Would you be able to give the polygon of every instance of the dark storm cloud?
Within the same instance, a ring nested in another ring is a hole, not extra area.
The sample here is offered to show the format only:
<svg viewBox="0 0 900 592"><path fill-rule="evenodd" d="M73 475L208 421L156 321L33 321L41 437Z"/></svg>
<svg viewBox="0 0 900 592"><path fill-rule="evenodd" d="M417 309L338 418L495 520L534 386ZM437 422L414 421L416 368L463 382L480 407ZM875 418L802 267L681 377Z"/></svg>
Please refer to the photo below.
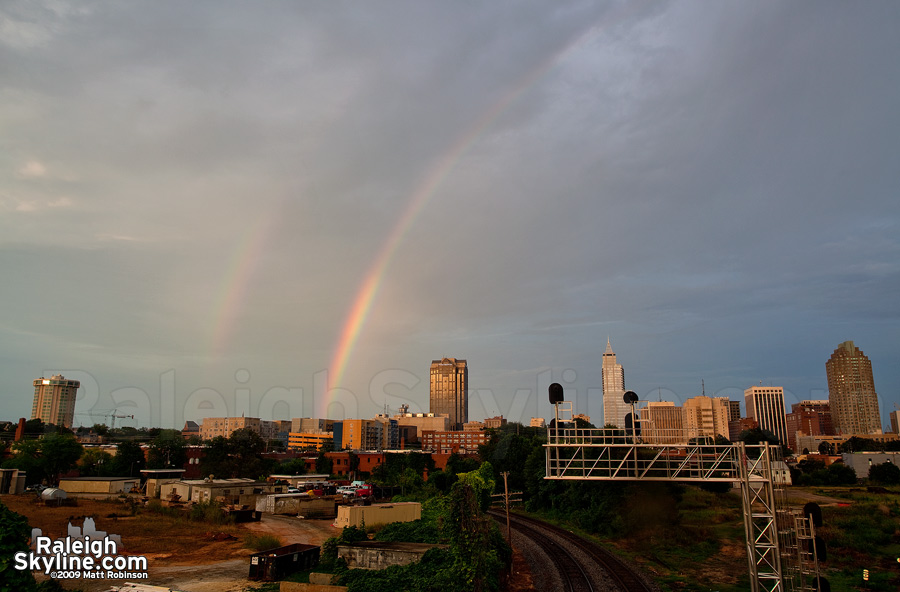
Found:
<svg viewBox="0 0 900 592"><path fill-rule="evenodd" d="M597 366L609 335L634 389L645 392L661 387L689 396L704 375L711 389L739 388L773 377L795 392L824 389L824 361L838 343L851 338L883 366L876 376L878 391L893 400L900 378L887 361L896 356L898 272L898 154L900 85L896 70L898 9L891 2L851 9L839 3L661 4L648 7L587 2L466 5L394 1L364 8L352 3L28 3L4 5L0 122L4 129L0 202L0 254L4 272L3 358L17 361L0 390L6 415L28 412L20 390L44 367L82 368L119 385L147 387L170 368L178 371L180 398L201 386L230 392L238 368L252 370L255 384L311 387L313 374L329 367L345 319L367 272L417 194L432 186L427 203L403 235L367 317L343 385L360 397L363 413L375 412L366 392L373 375L389 367L422 375L432 356L469 357L474 388L496 389L500 405L544 370L575 369L580 392L599 385ZM55 290L53 278L63 278L71 292ZM424 380L408 396L422 400Z"/></svg>

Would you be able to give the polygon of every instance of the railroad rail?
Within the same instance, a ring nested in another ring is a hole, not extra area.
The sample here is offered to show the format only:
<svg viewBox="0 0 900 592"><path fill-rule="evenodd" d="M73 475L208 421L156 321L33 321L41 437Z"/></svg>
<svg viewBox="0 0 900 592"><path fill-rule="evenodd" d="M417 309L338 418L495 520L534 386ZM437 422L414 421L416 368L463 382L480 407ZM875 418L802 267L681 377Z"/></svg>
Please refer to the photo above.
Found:
<svg viewBox="0 0 900 592"><path fill-rule="evenodd" d="M557 567L566 589L572 591L602 589L590 574L593 570L572 552L573 547L585 555L616 584L622 592L654 592L653 588L638 575L633 569L607 550L566 530L533 518L510 514L512 528L533 541L546 553ZM505 522L505 515L498 512L491 512L492 517L501 522ZM549 532L565 542L563 546L548 536Z"/></svg>

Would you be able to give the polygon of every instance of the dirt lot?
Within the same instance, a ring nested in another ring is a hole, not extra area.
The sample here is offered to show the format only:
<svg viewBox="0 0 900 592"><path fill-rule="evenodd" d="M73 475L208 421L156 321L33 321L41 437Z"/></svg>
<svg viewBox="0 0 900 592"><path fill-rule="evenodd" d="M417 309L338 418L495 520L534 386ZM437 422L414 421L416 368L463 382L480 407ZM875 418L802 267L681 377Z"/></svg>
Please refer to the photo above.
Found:
<svg viewBox="0 0 900 592"><path fill-rule="evenodd" d="M223 526L214 526L159 515L143 514L131 518L129 509L122 502L80 499L77 506L49 507L35 504L31 495L10 496L3 495L0 500L14 511L27 517L30 525L42 529L42 534L56 539L65 536L68 523L81 527L85 516L93 516L98 530L121 535L124 549L120 549L119 555L142 555L148 558L150 578L143 583L165 586L187 592L239 591L254 584L246 579L249 571L249 555L254 551L244 548L244 540L250 533L277 535L285 545L291 543L321 544L325 539L338 533L329 520L300 520L292 517L264 515L262 522ZM99 592L122 582L109 580L73 580L62 582L64 586Z"/></svg>

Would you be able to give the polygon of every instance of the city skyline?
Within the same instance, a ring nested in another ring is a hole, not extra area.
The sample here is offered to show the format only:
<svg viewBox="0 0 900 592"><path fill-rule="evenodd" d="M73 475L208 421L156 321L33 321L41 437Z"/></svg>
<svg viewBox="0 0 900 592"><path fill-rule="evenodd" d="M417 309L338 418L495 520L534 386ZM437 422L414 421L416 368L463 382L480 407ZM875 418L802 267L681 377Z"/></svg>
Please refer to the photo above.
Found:
<svg viewBox="0 0 900 592"><path fill-rule="evenodd" d="M784 387L786 404L828 398L825 362L838 344L852 339L872 361L883 423L900 400L900 200L900 112L898 4L869 4L863 9L836 2L715 5L700 2L487 4L384 2L377 9L343 4L104 3L60 0L3 4L0 91L0 272L0 419L29 416L34 377L59 374L81 382L74 423L93 424L112 409L135 418L116 425L176 427L204 415L368 417L407 402L414 413L429 410L428 361L450 353L470 360L470 417L548 418L547 385L562 383L581 414L602 417L601 357L609 335L632 389L643 399L681 402L702 392L741 401L744 389L760 383Z"/></svg>

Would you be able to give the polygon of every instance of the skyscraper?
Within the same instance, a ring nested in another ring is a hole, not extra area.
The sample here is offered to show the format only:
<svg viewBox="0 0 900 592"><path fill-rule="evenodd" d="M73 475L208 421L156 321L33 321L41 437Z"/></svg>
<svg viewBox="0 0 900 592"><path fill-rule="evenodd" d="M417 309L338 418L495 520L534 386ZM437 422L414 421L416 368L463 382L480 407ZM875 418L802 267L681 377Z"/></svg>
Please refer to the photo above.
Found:
<svg viewBox="0 0 900 592"><path fill-rule="evenodd" d="M729 434L728 426L730 419L730 407L728 399L723 397L712 398L704 395L689 398L684 402L685 426L688 438L705 437L715 438L718 434L726 438Z"/></svg>
<svg viewBox="0 0 900 592"><path fill-rule="evenodd" d="M430 412L437 415L442 414L448 414L450 419L450 430L463 430L462 425L468 422L468 372L466 360L445 357L440 360L433 360L430 367Z"/></svg>
<svg viewBox="0 0 900 592"><path fill-rule="evenodd" d="M75 380L67 380L61 375L55 375L48 379L42 377L33 381L34 391L34 397L32 413L32 419L41 419L44 423L71 428L73 424L77 389L80 387L80 382Z"/></svg>
<svg viewBox="0 0 900 592"><path fill-rule="evenodd" d="M774 434L782 445L788 445L786 422L786 412L784 402L783 387L774 387L754 386L744 390L747 417L755 420L760 428Z"/></svg>
<svg viewBox="0 0 900 592"><path fill-rule="evenodd" d="M641 408L639 412L640 417L643 422L641 426L641 433L642 441L649 444L672 444L683 443L687 441L685 426L685 411L683 407L677 406L672 402L666 401L657 402L648 401L645 407Z"/></svg>
<svg viewBox="0 0 900 592"><path fill-rule="evenodd" d="M840 344L826 363L826 369L829 392L829 402L835 431L840 434L881 434L882 430L877 395L875 389L871 363L867 356L849 340Z"/></svg>
<svg viewBox="0 0 900 592"><path fill-rule="evenodd" d="M625 416L631 412L631 407L624 402L623 397L625 392L623 367L616 362L616 355L611 348L611 344L608 337L607 347L602 357L602 381L603 391L604 425L614 425L620 428L625 428Z"/></svg>

